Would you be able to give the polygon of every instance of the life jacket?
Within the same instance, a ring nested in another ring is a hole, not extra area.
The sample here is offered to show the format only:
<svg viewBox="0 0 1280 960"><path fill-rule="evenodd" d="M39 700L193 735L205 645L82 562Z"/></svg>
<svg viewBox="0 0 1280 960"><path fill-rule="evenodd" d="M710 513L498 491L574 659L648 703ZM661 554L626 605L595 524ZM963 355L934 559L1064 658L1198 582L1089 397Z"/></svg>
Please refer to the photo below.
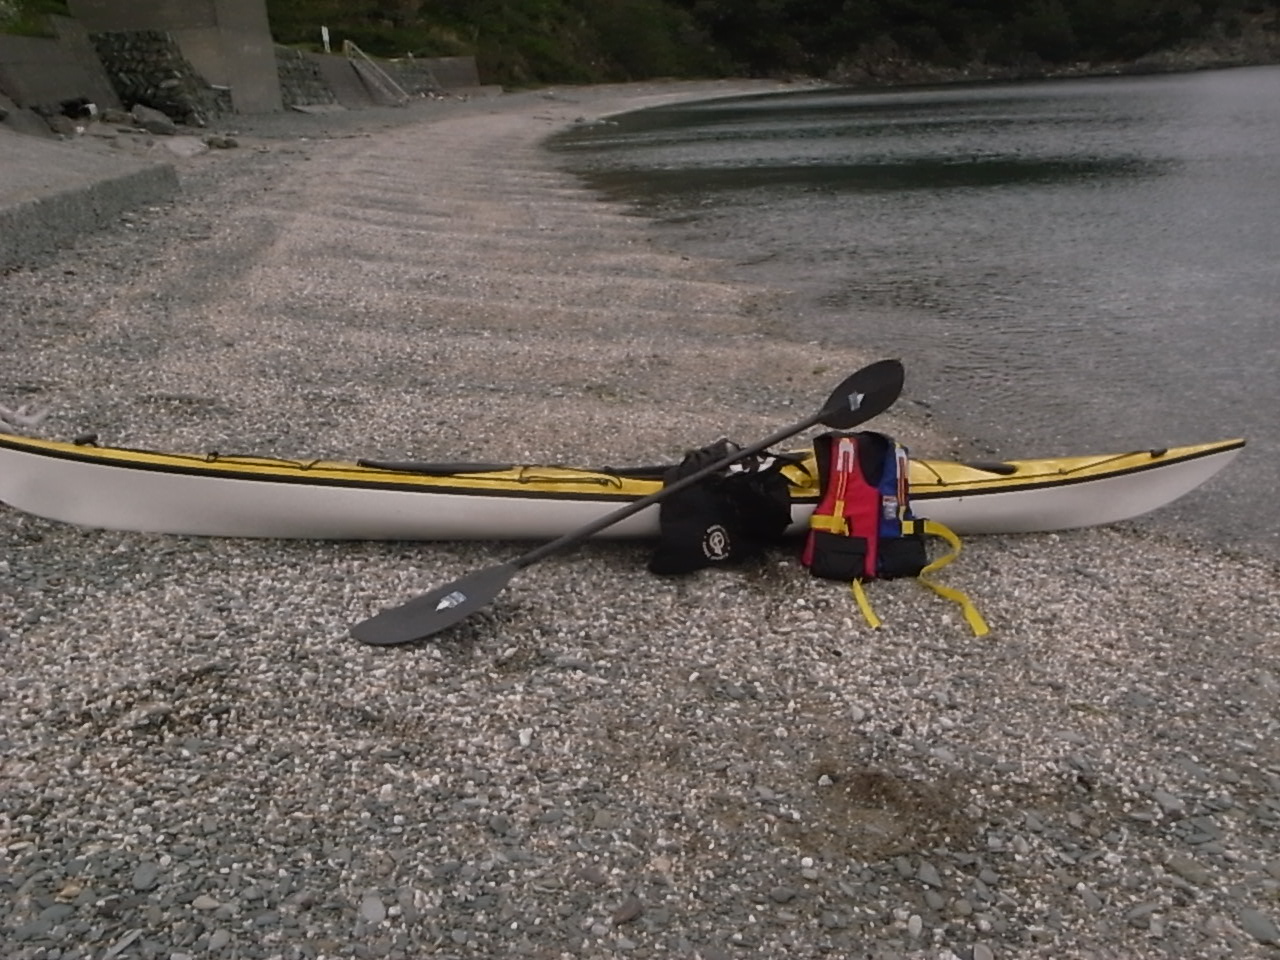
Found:
<svg viewBox="0 0 1280 960"><path fill-rule="evenodd" d="M911 509L909 490L909 461L907 448L883 434L868 431L853 433L832 432L815 437L814 445L820 484L820 500L814 512L801 559L814 576L850 582L855 599L873 629L882 625L866 598L862 585L867 580L913 577L938 594L958 604L976 637L990 632L980 613L962 592L933 582L928 576L956 558L962 547L954 531L937 522L916 517ZM952 549L931 563L928 557L925 536L940 536Z"/></svg>

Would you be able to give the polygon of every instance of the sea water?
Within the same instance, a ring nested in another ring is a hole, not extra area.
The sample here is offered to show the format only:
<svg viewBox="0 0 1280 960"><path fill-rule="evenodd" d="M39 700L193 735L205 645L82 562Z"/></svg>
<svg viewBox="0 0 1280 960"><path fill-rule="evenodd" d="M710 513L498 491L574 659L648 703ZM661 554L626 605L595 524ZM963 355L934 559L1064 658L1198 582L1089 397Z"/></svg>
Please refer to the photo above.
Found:
<svg viewBox="0 0 1280 960"><path fill-rule="evenodd" d="M1113 452L1245 436L1250 444L1224 474L1141 523L1280 555L1280 166L1280 66L1156 76L968 85L867 92L830 88L681 104L641 111L573 130L551 142L562 160L602 193L631 202L676 248L727 260L743 278L791 291L786 320L795 338L859 346L877 355L902 357L908 368L907 392L984 458Z"/></svg>

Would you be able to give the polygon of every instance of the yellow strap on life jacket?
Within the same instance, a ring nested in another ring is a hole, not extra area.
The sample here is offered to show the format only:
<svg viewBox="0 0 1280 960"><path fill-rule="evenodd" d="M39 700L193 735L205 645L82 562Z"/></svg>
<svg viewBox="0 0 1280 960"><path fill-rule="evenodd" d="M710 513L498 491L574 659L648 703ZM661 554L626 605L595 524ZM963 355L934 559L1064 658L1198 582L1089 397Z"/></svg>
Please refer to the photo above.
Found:
<svg viewBox="0 0 1280 960"><path fill-rule="evenodd" d="M974 635L980 637L989 633L989 627L970 599L962 591L933 582L927 575L935 572L953 561L960 553L962 548L960 539L951 529L938 522L926 519L903 522L903 534L921 533L939 537L949 544L951 551L930 562L917 577L921 583L939 595L959 605L964 616Z"/></svg>
<svg viewBox="0 0 1280 960"><path fill-rule="evenodd" d="M849 531L846 517L842 515L819 515L815 513L810 517L810 529L819 530L839 535L848 535Z"/></svg>
<svg viewBox="0 0 1280 960"><path fill-rule="evenodd" d="M874 629L882 626L882 622L875 613L868 600L863 589L862 581L856 579L851 582L851 591L860 609L869 625Z"/></svg>

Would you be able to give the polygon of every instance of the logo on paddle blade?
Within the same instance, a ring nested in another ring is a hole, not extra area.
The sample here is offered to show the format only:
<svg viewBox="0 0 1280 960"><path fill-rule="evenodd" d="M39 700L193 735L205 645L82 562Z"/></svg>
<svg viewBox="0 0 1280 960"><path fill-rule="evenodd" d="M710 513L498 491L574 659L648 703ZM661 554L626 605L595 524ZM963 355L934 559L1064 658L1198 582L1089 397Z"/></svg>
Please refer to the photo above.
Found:
<svg viewBox="0 0 1280 960"><path fill-rule="evenodd" d="M466 602L467 597L464 593L455 590L444 597L438 602L435 608L437 612L443 610L455 608Z"/></svg>
<svg viewBox="0 0 1280 960"><path fill-rule="evenodd" d="M866 394L856 392L850 394L848 398L850 409L852 411L856 411L860 409L865 398Z"/></svg>

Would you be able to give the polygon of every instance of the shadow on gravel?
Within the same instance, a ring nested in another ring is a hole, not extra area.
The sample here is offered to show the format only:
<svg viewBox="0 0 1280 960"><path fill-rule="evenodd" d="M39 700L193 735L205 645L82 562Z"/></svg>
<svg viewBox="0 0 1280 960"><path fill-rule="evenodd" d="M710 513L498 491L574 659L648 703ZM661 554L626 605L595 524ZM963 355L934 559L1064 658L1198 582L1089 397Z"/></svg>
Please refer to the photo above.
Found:
<svg viewBox="0 0 1280 960"><path fill-rule="evenodd" d="M874 861L942 846L960 848L969 846L980 825L964 813L959 799L968 795L962 784L952 780L930 783L905 779L883 771L820 759L813 769L813 781L819 785L812 794L811 807L799 823L785 825L784 832L806 853Z"/></svg>

